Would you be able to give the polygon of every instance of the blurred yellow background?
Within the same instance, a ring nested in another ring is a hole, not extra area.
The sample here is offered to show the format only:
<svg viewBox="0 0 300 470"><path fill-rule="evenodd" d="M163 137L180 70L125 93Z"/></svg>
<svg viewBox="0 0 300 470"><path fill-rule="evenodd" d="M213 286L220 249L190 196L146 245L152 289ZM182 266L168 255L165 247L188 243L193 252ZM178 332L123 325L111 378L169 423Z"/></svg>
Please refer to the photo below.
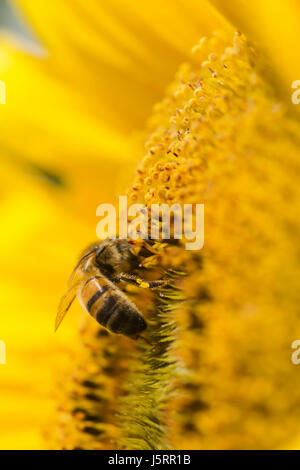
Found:
<svg viewBox="0 0 300 470"><path fill-rule="evenodd" d="M100 203L113 201L130 184L138 159L143 155L143 147L135 136L144 126L154 104L162 98L179 65L187 59L190 48L202 37L218 29L239 28L259 43L270 61L272 78L285 98L289 99L291 81L300 78L299 61L297 57L299 7L296 1L215 1L211 3L203 0L156 0L149 2L134 0L77 0L57 1L17 0L10 2L1 1L0 78L6 85L6 104L0 106L0 212L1 222L0 245L0 291L1 313L0 339L5 341L7 350L6 365L0 365L0 449L37 449L48 448L42 433L52 424L55 407L53 393L56 377L76 339L75 334L81 312L77 306L58 333L54 336L54 320L58 302L78 253L96 237L96 208Z"/></svg>

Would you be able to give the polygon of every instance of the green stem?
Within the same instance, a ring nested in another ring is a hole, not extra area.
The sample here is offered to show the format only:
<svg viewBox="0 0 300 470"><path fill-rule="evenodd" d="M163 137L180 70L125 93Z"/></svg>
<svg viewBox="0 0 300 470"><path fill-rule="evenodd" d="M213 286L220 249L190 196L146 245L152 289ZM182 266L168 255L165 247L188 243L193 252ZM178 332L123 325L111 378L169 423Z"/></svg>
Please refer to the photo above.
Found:
<svg viewBox="0 0 300 470"><path fill-rule="evenodd" d="M144 450L153 449L160 450L169 448L166 436L167 432L166 417L166 405L173 393L173 381L177 370L175 357L172 353L172 346L175 340L176 325L173 313L178 304L182 299L181 291L174 284L157 291L156 305L147 317L148 323L148 334L149 344L140 341L135 356L129 366L131 371L128 377L128 382L125 390L126 394L121 400L120 413L120 425L124 434L121 440L121 448L133 450L139 449ZM173 271L168 273L169 279L175 281L182 273Z"/></svg>

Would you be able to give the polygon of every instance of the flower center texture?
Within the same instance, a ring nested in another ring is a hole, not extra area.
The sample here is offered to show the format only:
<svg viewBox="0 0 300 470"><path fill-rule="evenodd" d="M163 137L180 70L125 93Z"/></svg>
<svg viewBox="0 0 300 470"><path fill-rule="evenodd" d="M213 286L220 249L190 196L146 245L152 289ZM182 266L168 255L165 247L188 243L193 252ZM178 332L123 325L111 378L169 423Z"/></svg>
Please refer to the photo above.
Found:
<svg viewBox="0 0 300 470"><path fill-rule="evenodd" d="M156 105L145 132L145 155L139 165L134 182L128 191L129 202L150 205L154 203L204 204L204 248L199 251L187 251L182 244L172 246L162 254L161 265L167 269L181 270L186 274L180 281L181 298L171 316L176 329L168 328L165 308L162 336L155 336L154 344L130 351L129 372L119 360L122 373L115 379L135 385L126 388L125 403L113 403L112 419L120 410L120 416L132 415L130 432L131 447L141 448L141 441L162 449L163 442L176 449L212 449L281 448L292 440L297 431L300 414L300 377L290 360L291 344L300 325L299 308L300 251L299 246L300 176L299 123L289 107L280 101L279 94L270 79L266 62L242 34L236 33L233 39L217 33L209 38L203 38L193 49L190 61L180 67L163 100ZM158 354L167 355L165 374L158 375L150 371L150 364L158 366ZM155 444L151 444L151 426L158 428ZM160 341L166 344L170 335L172 344L169 349L160 350ZM122 385L112 386L112 374L109 379L109 390L122 390ZM163 405L155 419L155 405ZM134 429L134 421L138 422L139 435ZM151 380L155 381L155 393L151 388ZM140 393L138 410L136 390ZM98 346L103 349L103 337ZM122 435L127 430L120 425ZM153 313L151 321L158 321ZM171 393L165 387L170 383ZM161 446L157 444L162 433ZM127 340L122 339L122 348Z"/></svg>

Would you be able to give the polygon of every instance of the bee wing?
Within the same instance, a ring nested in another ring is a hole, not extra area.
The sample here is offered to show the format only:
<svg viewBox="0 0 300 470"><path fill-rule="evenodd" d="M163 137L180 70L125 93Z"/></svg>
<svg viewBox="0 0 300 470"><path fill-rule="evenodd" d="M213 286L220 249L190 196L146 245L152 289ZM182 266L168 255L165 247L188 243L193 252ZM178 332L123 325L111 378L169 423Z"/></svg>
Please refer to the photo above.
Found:
<svg viewBox="0 0 300 470"><path fill-rule="evenodd" d="M55 321L55 331L57 330L60 324L67 313L73 302L76 296L76 291L78 287L79 283L80 282L75 282L77 283L73 284L62 298L59 305L58 310Z"/></svg>
<svg viewBox="0 0 300 470"><path fill-rule="evenodd" d="M76 265L72 272L68 281L68 285L75 276L77 272L83 263L87 261L90 256L96 252L98 249L99 251L99 247L98 245L94 247L84 255L83 255Z"/></svg>

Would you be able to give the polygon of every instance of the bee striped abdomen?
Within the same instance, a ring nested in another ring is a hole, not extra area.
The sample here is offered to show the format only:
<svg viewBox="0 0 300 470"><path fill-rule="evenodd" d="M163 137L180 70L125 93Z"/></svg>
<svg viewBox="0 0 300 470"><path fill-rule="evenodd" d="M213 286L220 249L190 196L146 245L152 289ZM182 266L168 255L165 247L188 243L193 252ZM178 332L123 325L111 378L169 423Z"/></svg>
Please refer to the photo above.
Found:
<svg viewBox="0 0 300 470"><path fill-rule="evenodd" d="M82 288L81 293L81 300L89 314L98 321L101 325L106 326L108 320L111 313L111 309L107 309L106 306L107 303L111 304L112 289L107 280L99 276L93 276L86 282Z"/></svg>
<svg viewBox="0 0 300 470"><path fill-rule="evenodd" d="M92 307L96 301L100 298L108 287L104 286L107 288L105 289L101 289L97 290L97 292L91 297L86 306L88 311L90 312Z"/></svg>
<svg viewBox="0 0 300 470"><path fill-rule="evenodd" d="M96 313L95 317L98 322L104 326L108 327L108 322L110 321L111 317L118 308L119 307L118 300L113 294L111 294L102 305Z"/></svg>
<svg viewBox="0 0 300 470"><path fill-rule="evenodd" d="M92 276L83 286L80 293L80 300L84 307L93 318L104 327L115 333L122 333L128 336L132 336L136 335L145 329L147 325L143 317L140 313L137 308L129 299L108 280L104 277L100 276Z"/></svg>

